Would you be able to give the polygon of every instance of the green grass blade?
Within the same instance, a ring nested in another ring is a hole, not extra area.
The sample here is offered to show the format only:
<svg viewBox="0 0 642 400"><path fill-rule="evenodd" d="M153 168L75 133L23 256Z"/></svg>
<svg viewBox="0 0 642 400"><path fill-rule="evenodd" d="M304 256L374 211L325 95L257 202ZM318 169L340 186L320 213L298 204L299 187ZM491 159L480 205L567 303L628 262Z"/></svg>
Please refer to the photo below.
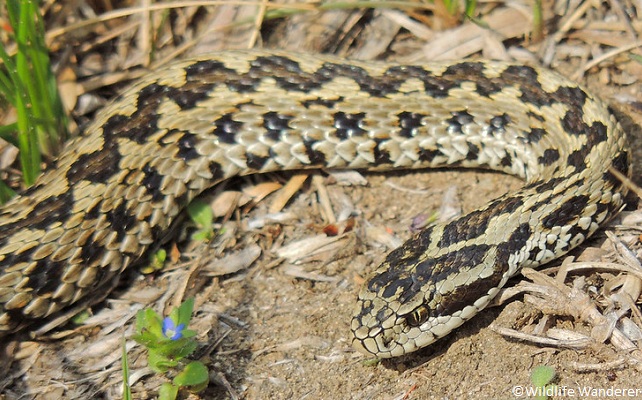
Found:
<svg viewBox="0 0 642 400"><path fill-rule="evenodd" d="M126 342L125 338L123 336L122 343L122 348L121 359L123 382L123 400L131 400L132 396L131 389L129 383L129 372L127 355Z"/></svg>
<svg viewBox="0 0 642 400"><path fill-rule="evenodd" d="M7 0L6 5L8 18L13 30L12 39L16 42L17 52L12 57L0 46L0 56L4 70L0 72L0 91L7 101L16 108L17 122L2 129L2 135L5 136L9 129L15 129L14 134L16 138L10 142L16 143L20 150L20 161L23 173L23 181L27 187L32 184L40 173L42 153L53 155L67 135L67 121L57 87L55 77L51 71L49 59L44 37L44 25L38 9L39 2L35 0Z"/></svg>

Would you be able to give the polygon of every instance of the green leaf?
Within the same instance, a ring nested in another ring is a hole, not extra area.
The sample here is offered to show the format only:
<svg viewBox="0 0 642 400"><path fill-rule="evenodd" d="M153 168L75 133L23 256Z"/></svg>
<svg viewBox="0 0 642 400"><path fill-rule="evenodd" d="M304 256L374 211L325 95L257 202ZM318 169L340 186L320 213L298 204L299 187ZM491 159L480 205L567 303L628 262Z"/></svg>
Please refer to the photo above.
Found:
<svg viewBox="0 0 642 400"><path fill-rule="evenodd" d="M209 382L209 377L208 370L202 362L194 361L185 366L184 370L175 377L173 381L175 385L184 386L188 386L192 390L197 392L203 390Z"/></svg>
<svg viewBox="0 0 642 400"><path fill-rule="evenodd" d="M213 228L213 223L214 217L212 209L207 203L197 200L190 203L187 207L187 211L190 217L199 229L199 230L192 235L193 240L201 240L208 241L212 239L214 235Z"/></svg>
<svg viewBox="0 0 642 400"><path fill-rule="evenodd" d="M193 241L204 242L209 242L213 237L214 236L213 231L209 231L203 230L202 229L193 233L191 237Z"/></svg>
<svg viewBox="0 0 642 400"><path fill-rule="evenodd" d="M185 339L189 339L197 335L197 332L193 330L188 329L184 329L186 330L183 330L183 338Z"/></svg>
<svg viewBox="0 0 642 400"><path fill-rule="evenodd" d="M0 127L0 137L4 140L17 147L19 142L16 140L16 134L18 127L16 122L6 125Z"/></svg>
<svg viewBox="0 0 642 400"><path fill-rule="evenodd" d="M639 63L642 63L642 56L635 54L630 53L629 55L628 53L629 58L630 58L635 61Z"/></svg>
<svg viewBox="0 0 642 400"><path fill-rule="evenodd" d="M82 325L91 315L87 310L83 310L77 314L73 317L72 316L71 322L77 325Z"/></svg>
<svg viewBox="0 0 642 400"><path fill-rule="evenodd" d="M149 350L148 359L148 364L150 368L154 371L158 373L163 373L167 372L170 368L174 368L178 365L178 361L171 360L154 350Z"/></svg>
<svg viewBox="0 0 642 400"><path fill-rule="evenodd" d="M194 305L194 298L188 298L177 308L171 312L170 316L174 321L178 325L183 324L187 327L189 325L193 311Z"/></svg>
<svg viewBox="0 0 642 400"><path fill-rule="evenodd" d="M167 256L166 250L162 248L155 252L150 254L149 259L149 264L141 269L142 274L150 274L156 271L160 270L164 267Z"/></svg>
<svg viewBox="0 0 642 400"><path fill-rule="evenodd" d="M140 334L134 334L132 337L133 340L149 349L153 349L158 346L158 339L156 336L149 332L144 332Z"/></svg>
<svg viewBox="0 0 642 400"><path fill-rule="evenodd" d="M179 360L189 355L194 352L197 347L196 341L189 339L182 338L174 341L167 339L157 345L154 349L154 351L170 359Z"/></svg>
<svg viewBox="0 0 642 400"><path fill-rule="evenodd" d="M173 385L169 383L163 383L160 388L159 391L159 400L173 400L177 398L179 387Z"/></svg>
<svg viewBox="0 0 642 400"><path fill-rule="evenodd" d="M555 376L555 371L552 367L541 365L534 368L531 373L531 380L534 386L543 387L551 382Z"/></svg>
<svg viewBox="0 0 642 400"><path fill-rule="evenodd" d="M369 358L371 359L366 359L362 361L362 365L366 366L367 367L373 367L378 365L381 363L382 359L378 358Z"/></svg>
<svg viewBox="0 0 642 400"><path fill-rule="evenodd" d="M153 310L148 308L148 309L141 310L137 313L136 322L136 331L141 334L148 332L155 336L159 340L163 339L162 328L162 319L158 313Z"/></svg>
<svg viewBox="0 0 642 400"><path fill-rule="evenodd" d="M5 203L9 200L14 197L16 193L8 186L3 182L0 181L0 204L4 204Z"/></svg>

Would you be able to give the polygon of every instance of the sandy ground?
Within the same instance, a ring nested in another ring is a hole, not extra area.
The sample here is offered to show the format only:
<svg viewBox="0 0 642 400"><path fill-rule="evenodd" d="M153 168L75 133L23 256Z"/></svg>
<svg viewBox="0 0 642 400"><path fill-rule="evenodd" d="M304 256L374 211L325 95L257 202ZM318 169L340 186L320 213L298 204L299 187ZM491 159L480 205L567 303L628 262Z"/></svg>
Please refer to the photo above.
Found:
<svg viewBox="0 0 642 400"><path fill-rule="evenodd" d="M546 365L556 369L557 394L578 397L580 389L638 389L638 395L618 398L642 397L637 352L621 352L608 340L604 343L593 340L578 348L539 345L503 337L493 327L509 328L532 333L537 324L591 337L591 325L567 316L542 318L542 312L519 296L498 307L490 308L437 344L409 356L383 361L372 360L351 349L349 324L359 286L390 249L390 242L411 237L410 226L417 216L428 215L447 207L466 213L522 183L516 179L487 171L445 171L365 173L366 186L343 186L325 172L308 178L283 211L288 217L285 223L271 223L261 228L250 228L252 222L264 217L276 195L270 195L253 207L242 207L226 222L217 221L226 233L209 244L178 242L178 258L159 273L144 277L133 270L107 300L91 309L94 315L83 328L62 327L32 341L25 333L4 342L4 364L0 369L2 399L58 399L121 398L120 342L131 334L136 310L148 306L165 313L184 298L195 296L197 305L192 328L198 331L201 345L195 355L210 368L212 384L200 395L182 393L182 398L225 399L345 399L518 398L526 396L521 390L531 387L530 373L536 365ZM304 239L324 237L328 221L319 192L327 191L334 215L352 215L353 228L331 244L302 260L281 257L284 246L299 248ZM621 86L594 72L584 82L619 110L639 114L640 82ZM141 348L127 340L134 399L154 398L164 378L153 375L147 367ZM614 251L603 231L571 255L583 261L615 260ZM585 276L583 288L598 305L604 305L604 286L615 275L590 271L570 276L567 286L579 275ZM232 180L225 190L251 192L265 182L288 182L292 173ZM624 228L620 218L609 227L635 246L639 232ZM578 60L559 61L555 67L570 76L579 69ZM221 190L214 190L204 200L214 200ZM639 142L639 130L630 127L635 142ZM635 210L636 198L631 195L629 211ZM269 23L270 30L278 31L282 25ZM223 269L241 263L233 273ZM549 300L565 307L565 301ZM590 398L606 397L593 392ZM636 161L641 150L635 145Z"/></svg>

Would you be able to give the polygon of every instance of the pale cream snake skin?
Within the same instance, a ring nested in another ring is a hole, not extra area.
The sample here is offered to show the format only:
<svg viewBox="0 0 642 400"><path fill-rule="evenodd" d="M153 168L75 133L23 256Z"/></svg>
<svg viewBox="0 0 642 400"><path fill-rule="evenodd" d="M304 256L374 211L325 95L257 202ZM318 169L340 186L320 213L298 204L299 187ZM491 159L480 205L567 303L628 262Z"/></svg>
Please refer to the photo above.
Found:
<svg viewBox="0 0 642 400"><path fill-rule="evenodd" d="M551 71L528 66L481 61L470 61L409 66L255 50L220 53L179 62L143 77L99 113L78 138L68 144L51 169L21 195L3 206L0 212L0 332L8 334L82 300L98 298L120 274L165 234L183 207L204 190L230 177L263 172L309 168L381 170L451 166L491 168L524 178L525 186L449 223L429 227L392 252L361 290L351 326L356 349L381 357L394 357L422 348L450 332L484 308L508 280L526 266L533 267L557 258L581 243L620 210L626 190L610 171L610 167L629 176L631 159L624 133L607 106L576 84Z"/></svg>

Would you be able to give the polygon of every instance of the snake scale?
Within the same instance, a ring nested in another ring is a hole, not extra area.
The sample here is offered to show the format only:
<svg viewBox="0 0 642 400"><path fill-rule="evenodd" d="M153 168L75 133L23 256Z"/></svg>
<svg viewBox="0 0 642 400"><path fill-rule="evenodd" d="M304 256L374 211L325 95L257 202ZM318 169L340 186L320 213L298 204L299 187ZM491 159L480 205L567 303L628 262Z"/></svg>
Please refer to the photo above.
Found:
<svg viewBox="0 0 642 400"><path fill-rule="evenodd" d="M624 132L607 107L576 84L550 71L529 66L483 61L402 65L256 50L228 52L181 61L144 76L102 110L80 135L68 144L55 163L33 186L0 209L0 332L5 335L106 290L118 276L166 232L177 215L198 193L230 177L272 171L312 168L382 170L433 167L469 167L496 170L524 178L525 186L455 220L426 228L388 255L361 290L351 326L355 348L378 357L394 357L422 348L450 332L484 308L504 284L525 266L534 267L557 258L581 243L620 210L626 190L611 172L611 168L629 176L631 159Z"/></svg>

